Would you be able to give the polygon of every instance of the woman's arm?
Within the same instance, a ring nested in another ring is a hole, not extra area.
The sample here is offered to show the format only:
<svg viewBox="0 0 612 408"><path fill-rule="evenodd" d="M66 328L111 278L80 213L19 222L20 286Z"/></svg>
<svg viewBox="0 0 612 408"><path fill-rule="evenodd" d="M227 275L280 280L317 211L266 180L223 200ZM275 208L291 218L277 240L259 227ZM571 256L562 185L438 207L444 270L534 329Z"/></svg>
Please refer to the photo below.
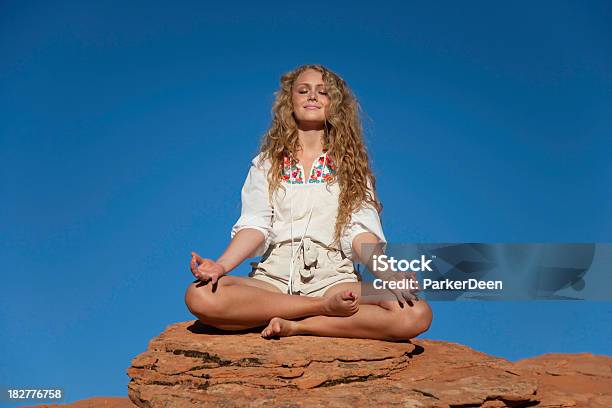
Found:
<svg viewBox="0 0 612 408"><path fill-rule="evenodd" d="M215 261L224 267L224 273L228 273L239 265L246 259L254 256L255 251L263 244L266 238L259 230L252 228L245 228L238 231L234 236L221 256Z"/></svg>
<svg viewBox="0 0 612 408"><path fill-rule="evenodd" d="M379 272L374 270L373 263L374 255L379 256L384 254L384 242L378 239L376 235L370 232L361 232L355 236L352 242L352 250L359 262L367 266L368 270L376 277L387 281L396 280L402 278L406 278L416 280L416 274L412 272L400 275L396 272ZM413 292L418 292L418 289L414 290L407 289L403 290L395 289L387 289L391 291L400 304L419 299ZM418 281L415 286L418 287Z"/></svg>
<svg viewBox="0 0 612 408"><path fill-rule="evenodd" d="M206 282L211 281L214 285L220 277L227 274L245 260L253 255L257 249L265 240L265 236L259 230L252 228L244 228L236 232L222 255L215 262L211 259L203 258L193 251L190 265L192 273L196 279Z"/></svg>
<svg viewBox="0 0 612 408"><path fill-rule="evenodd" d="M370 271L373 271L373 267L372 263L374 255L384 255L383 244L374 233L368 232L361 232L355 236L352 242L352 253L356 255L356 260L361 263L367 266ZM361 246L365 244L367 246Z"/></svg>

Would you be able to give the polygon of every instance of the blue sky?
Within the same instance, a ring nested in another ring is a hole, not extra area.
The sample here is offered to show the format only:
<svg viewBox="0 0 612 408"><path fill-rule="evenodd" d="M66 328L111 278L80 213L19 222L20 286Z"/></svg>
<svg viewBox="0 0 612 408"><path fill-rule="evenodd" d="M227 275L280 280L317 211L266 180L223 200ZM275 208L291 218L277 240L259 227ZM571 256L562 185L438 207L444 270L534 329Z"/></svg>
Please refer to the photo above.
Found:
<svg viewBox="0 0 612 408"><path fill-rule="evenodd" d="M322 63L343 76L362 104L367 141L383 205L383 226L390 242L612 242L612 118L612 9L608 2L517 2L505 6L491 2L383 3L334 2L325 6L279 3L185 2L178 4L147 2L4 2L0 6L0 251L3 268L3 295L0 299L0 381L8 386L63 386L70 401L97 395L127 395L125 368L168 324L193 319L183 304L183 292L191 280L188 264L190 251L217 258L228 243L230 230L240 212L240 189L259 142L270 121L271 102L281 74L303 63ZM479 350L514 360L548 352L589 352L612 355L611 302L433 302L434 324L424 337L464 343ZM246 275L248 263L234 272Z"/></svg>

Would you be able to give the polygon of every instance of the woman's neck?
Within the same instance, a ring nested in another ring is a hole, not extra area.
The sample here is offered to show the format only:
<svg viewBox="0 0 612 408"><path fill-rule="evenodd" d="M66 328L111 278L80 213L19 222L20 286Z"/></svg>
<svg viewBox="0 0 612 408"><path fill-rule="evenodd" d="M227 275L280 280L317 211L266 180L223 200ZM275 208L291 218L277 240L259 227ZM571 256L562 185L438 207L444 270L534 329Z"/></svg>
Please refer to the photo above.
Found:
<svg viewBox="0 0 612 408"><path fill-rule="evenodd" d="M298 129L298 138L301 147L303 155L311 157L320 155L323 150L323 137L324 133L323 130L302 130Z"/></svg>

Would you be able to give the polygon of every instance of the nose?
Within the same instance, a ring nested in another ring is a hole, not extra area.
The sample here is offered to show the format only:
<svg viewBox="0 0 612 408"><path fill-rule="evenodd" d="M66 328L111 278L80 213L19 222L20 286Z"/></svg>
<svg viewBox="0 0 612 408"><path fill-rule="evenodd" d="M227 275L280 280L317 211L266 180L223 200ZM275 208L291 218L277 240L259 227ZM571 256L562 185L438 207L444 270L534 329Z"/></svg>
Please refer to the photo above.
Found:
<svg viewBox="0 0 612 408"><path fill-rule="evenodd" d="M316 101L317 97L316 96L316 90L310 90L308 96L308 100Z"/></svg>

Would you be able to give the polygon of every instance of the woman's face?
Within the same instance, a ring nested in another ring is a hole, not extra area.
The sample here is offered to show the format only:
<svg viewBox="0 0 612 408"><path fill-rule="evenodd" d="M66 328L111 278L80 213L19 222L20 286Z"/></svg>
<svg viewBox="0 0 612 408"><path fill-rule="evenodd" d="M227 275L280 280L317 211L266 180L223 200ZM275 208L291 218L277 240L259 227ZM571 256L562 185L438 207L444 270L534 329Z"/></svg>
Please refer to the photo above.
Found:
<svg viewBox="0 0 612 408"><path fill-rule="evenodd" d="M322 127L326 119L326 109L329 104L329 98L323 80L321 72L312 69L308 69L299 75L294 84L292 90L292 97L293 109L296 121L303 126L313 126Z"/></svg>

